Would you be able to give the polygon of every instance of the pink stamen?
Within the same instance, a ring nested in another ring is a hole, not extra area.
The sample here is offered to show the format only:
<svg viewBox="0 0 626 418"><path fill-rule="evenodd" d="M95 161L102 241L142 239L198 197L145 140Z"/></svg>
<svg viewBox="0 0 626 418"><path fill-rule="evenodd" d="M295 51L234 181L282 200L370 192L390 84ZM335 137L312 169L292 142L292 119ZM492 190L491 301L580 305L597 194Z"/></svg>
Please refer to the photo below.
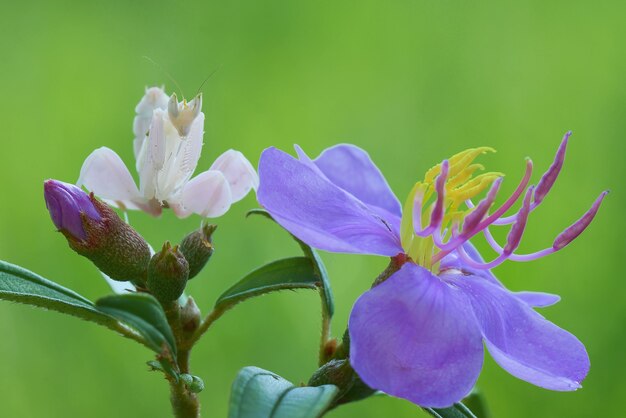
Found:
<svg viewBox="0 0 626 418"><path fill-rule="evenodd" d="M609 192L604 190L594 202L589 210L577 221L558 235L553 244L553 246L533 253L520 255L521 254L510 254L508 258L510 261L524 262L532 261L554 253L565 247L581 234L590 224L596 215L604 198ZM496 253L504 254L506 249L499 245L493 236L488 227L482 231L488 244L493 248Z"/></svg>
<svg viewBox="0 0 626 418"><path fill-rule="evenodd" d="M463 246L459 246L457 251L464 264L467 264L469 267L477 269L485 270L493 268L497 266L508 259L508 256L504 254L499 255L496 259L488 263L481 263L474 260L468 255Z"/></svg>
<svg viewBox="0 0 626 418"><path fill-rule="evenodd" d="M608 193L608 191L604 191L600 195L594 202L589 210L578 220L573 224L567 228L560 234L556 238L553 244L553 249L559 250L565 247L581 234L589 225L596 215L603 200Z"/></svg>
<svg viewBox="0 0 626 418"><path fill-rule="evenodd" d="M531 160L527 159L525 174L518 186L511 196L491 215L484 219L476 225L472 231L464 232L455 239L444 246L439 253L433 256L432 262L436 263L455 249L460 247L463 243L467 241L479 232L490 225L514 205L526 188L531 177L533 164Z"/></svg>
<svg viewBox="0 0 626 418"><path fill-rule="evenodd" d="M567 144L572 132L568 131L565 135L558 149L552 164L551 165L541 178L535 190L534 198L529 211L532 211L539 206L554 184L562 168L565 158ZM493 225L505 225L513 223L517 220L519 213L506 217L501 218L493 222Z"/></svg>
<svg viewBox="0 0 626 418"><path fill-rule="evenodd" d="M523 262L532 261L544 257L557 251L551 247L543 250L528 254L521 255L517 254L513 254L509 255L508 259L512 261ZM496 253L501 254L503 253L504 249L503 247L499 245L491 233L488 227L482 231L484 235L486 240Z"/></svg>
<svg viewBox="0 0 626 418"><path fill-rule="evenodd" d="M463 231L468 232L472 231L483 219L492 205L495 200L496 196L503 180L502 176L494 181L485 199L481 200L474 210L468 215L466 217L463 224Z"/></svg>
<svg viewBox="0 0 626 418"><path fill-rule="evenodd" d="M539 204L548 193L554 184L563 166L568 140L572 133L570 130L565 135L558 149L553 162L546 172L544 174L538 183L535 191L534 202Z"/></svg>
<svg viewBox="0 0 626 418"><path fill-rule="evenodd" d="M441 168L441 172L435 181L435 189L437 196L434 208L432 212L429 226L422 231L416 230L416 235L423 237L431 235L434 231L438 230L441 226L444 214L445 190L445 184L448 178L449 164L448 160L443 160Z"/></svg>
<svg viewBox="0 0 626 418"><path fill-rule="evenodd" d="M513 224L507 237L507 243L504 248L503 254L508 256L512 254L519 245L525 229L530 211L530 202L533 195L534 187L530 186L527 190L522 206L519 212L518 220Z"/></svg>

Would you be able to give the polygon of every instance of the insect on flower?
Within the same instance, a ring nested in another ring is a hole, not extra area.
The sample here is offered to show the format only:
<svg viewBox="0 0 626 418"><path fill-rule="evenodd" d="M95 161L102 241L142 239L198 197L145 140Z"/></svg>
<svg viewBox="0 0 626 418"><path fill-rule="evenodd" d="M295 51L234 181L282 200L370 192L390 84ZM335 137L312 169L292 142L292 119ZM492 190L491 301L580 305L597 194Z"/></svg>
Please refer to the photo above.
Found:
<svg viewBox="0 0 626 418"><path fill-rule="evenodd" d="M563 140L551 165L536 186L530 185L532 162L527 160L525 173L515 191L498 207L493 209L502 181L502 174L494 172L475 175L483 166L474 162L478 156L493 150L485 147L470 149L457 154L429 170L422 181L416 183L402 207L379 170L364 151L352 145L339 145L326 150L313 161L297 146L298 160L274 148L266 149L260 159L258 200L277 222L301 240L319 249L336 252L391 256L390 274L380 277L355 303L349 319L350 362L363 381L372 387L423 406L446 407L466 396L475 384L482 367L484 351L483 342L496 362L514 376L544 388L561 391L578 389L589 368L589 359L583 344L573 335L547 320L533 309L557 303L559 296L537 292L510 292L489 270L506 260L530 261L562 249L589 226L607 192L602 193L579 220L559 234L549 248L532 254L517 254L517 250L530 214L541 203L552 187L562 167L570 133ZM482 232L497 254L493 260L486 263L468 240ZM500 247L488 229L493 225L511 225L505 245ZM521 208L512 216L503 216L521 199ZM476 204L471 201L485 191L487 195Z"/></svg>
<svg viewBox="0 0 626 418"><path fill-rule="evenodd" d="M133 145L140 187L136 186L131 174L117 154L105 146L91 153L83 164L77 184L86 188L117 207L142 210L155 216L159 215L163 208L171 208L178 217L186 217L193 213L206 217L217 217L223 215L233 203L239 201L258 185L258 177L253 167L241 152L230 149L218 157L209 170L191 178L197 166L203 144L204 124L204 115L202 111L202 96L198 95L192 100L179 102L173 93L169 98L160 87L148 88L137 106L133 127L135 137Z"/></svg>

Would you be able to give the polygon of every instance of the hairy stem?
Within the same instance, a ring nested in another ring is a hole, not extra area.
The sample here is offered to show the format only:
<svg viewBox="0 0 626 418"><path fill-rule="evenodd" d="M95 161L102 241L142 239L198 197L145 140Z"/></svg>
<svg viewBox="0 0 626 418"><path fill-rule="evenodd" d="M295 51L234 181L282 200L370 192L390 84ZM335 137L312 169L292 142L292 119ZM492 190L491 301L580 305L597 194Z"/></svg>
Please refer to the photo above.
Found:
<svg viewBox="0 0 626 418"><path fill-rule="evenodd" d="M322 326L320 343L319 354L319 366L321 366L328 362L334 353L336 346L336 342L334 345L330 345L331 339L331 319L325 307L326 306L326 302L322 296Z"/></svg>
<svg viewBox="0 0 626 418"><path fill-rule="evenodd" d="M200 418L200 404L197 395L189 390L182 379L176 379L172 376L168 376L170 387L170 399L175 418ZM163 307L169 323L175 337L178 350L177 357L177 367L179 373L190 373L190 358L191 348L193 344L189 344L188 339L184 332L183 325L181 322L181 305L176 301Z"/></svg>
<svg viewBox="0 0 626 418"><path fill-rule="evenodd" d="M193 335L188 339L187 344L190 347L194 345L210 327L213 323L223 315L231 306L227 306L229 307L216 308L207 315Z"/></svg>
<svg viewBox="0 0 626 418"><path fill-rule="evenodd" d="M170 388L171 395L170 398L175 418L200 418L200 405L196 394L189 391L182 381L178 383L171 383Z"/></svg>

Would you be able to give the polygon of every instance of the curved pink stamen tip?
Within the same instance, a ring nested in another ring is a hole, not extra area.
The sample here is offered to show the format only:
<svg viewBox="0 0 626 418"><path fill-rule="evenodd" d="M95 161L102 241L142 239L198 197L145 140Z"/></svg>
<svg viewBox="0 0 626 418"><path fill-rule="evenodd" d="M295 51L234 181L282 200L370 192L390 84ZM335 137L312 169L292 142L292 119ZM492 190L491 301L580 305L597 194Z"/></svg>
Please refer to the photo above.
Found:
<svg viewBox="0 0 626 418"><path fill-rule="evenodd" d="M431 216L431 220L430 225L436 228L441 224L443 217L444 210L445 188L445 184L447 180L449 171L449 163L447 159L442 162L441 173L437 178L435 182L435 186L437 197L435 207Z"/></svg>
<svg viewBox="0 0 626 418"><path fill-rule="evenodd" d="M553 247L555 250L559 250L566 246L581 234L589 225L592 222L598 211L602 202L609 192L608 190L601 193L599 197L596 199L591 207L583 216L557 236L553 243Z"/></svg>
<svg viewBox="0 0 626 418"><path fill-rule="evenodd" d="M473 211L465 217L463 225L463 230L465 233L469 233L482 221L495 200L504 177L498 177L493 183L486 197L480 201Z"/></svg>
<svg viewBox="0 0 626 418"><path fill-rule="evenodd" d="M527 190L520 210L516 221L513 225L507 237L507 242L502 253L507 256L511 255L519 245L530 213L531 199L535 187L530 186Z"/></svg>
<svg viewBox="0 0 626 418"><path fill-rule="evenodd" d="M535 192L534 200L535 204L539 204L546 196L554 184L562 168L565 158L567 144L572 132L568 131L563 138L557 151L553 162L546 172L543 175L537 185Z"/></svg>

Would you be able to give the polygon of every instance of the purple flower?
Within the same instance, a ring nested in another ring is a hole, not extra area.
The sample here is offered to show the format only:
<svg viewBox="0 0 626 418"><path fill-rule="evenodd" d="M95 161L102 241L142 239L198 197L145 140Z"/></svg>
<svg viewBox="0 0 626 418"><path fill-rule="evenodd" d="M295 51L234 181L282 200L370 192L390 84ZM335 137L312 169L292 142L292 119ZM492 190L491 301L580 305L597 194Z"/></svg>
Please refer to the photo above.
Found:
<svg viewBox="0 0 626 418"><path fill-rule="evenodd" d="M58 230L68 232L74 239L83 240L87 239L87 235L83 225L83 214L95 221L100 221L101 217L87 194L77 186L59 181L55 180L47 180L44 184L44 196L46 204L53 222Z"/></svg>
<svg viewBox="0 0 626 418"><path fill-rule="evenodd" d="M349 321L351 365L369 386L424 406L444 408L465 397L475 384L483 363L483 342L497 363L514 376L547 389L569 391L579 388L589 369L589 358L583 345L576 337L547 320L533 309L557 303L559 296L537 292L510 292L497 280L489 270L506 260L529 261L560 250L580 234L593 219L606 193L602 193L585 215L559 235L550 248L530 254L516 253L529 216L551 189L562 167L569 133L563 139L553 163L536 186L529 186L533 163L527 159L526 171L516 190L497 209L492 209L502 181L502 174L489 172L475 176L484 167L473 162L478 155L491 151L490 147L465 150L429 170L423 181L416 183L402 207L378 169L364 151L352 145L340 145L327 149L313 161L298 147L299 160L275 148L266 149L260 159L258 200L284 228L308 244L326 251L391 256L394 274L382 278L355 302ZM497 254L492 261L485 262L468 240L482 232ZM491 225L511 225L505 246L499 245L490 233ZM521 208L514 214L505 218L505 213L521 198ZM475 205L471 199L486 191L485 197Z"/></svg>

